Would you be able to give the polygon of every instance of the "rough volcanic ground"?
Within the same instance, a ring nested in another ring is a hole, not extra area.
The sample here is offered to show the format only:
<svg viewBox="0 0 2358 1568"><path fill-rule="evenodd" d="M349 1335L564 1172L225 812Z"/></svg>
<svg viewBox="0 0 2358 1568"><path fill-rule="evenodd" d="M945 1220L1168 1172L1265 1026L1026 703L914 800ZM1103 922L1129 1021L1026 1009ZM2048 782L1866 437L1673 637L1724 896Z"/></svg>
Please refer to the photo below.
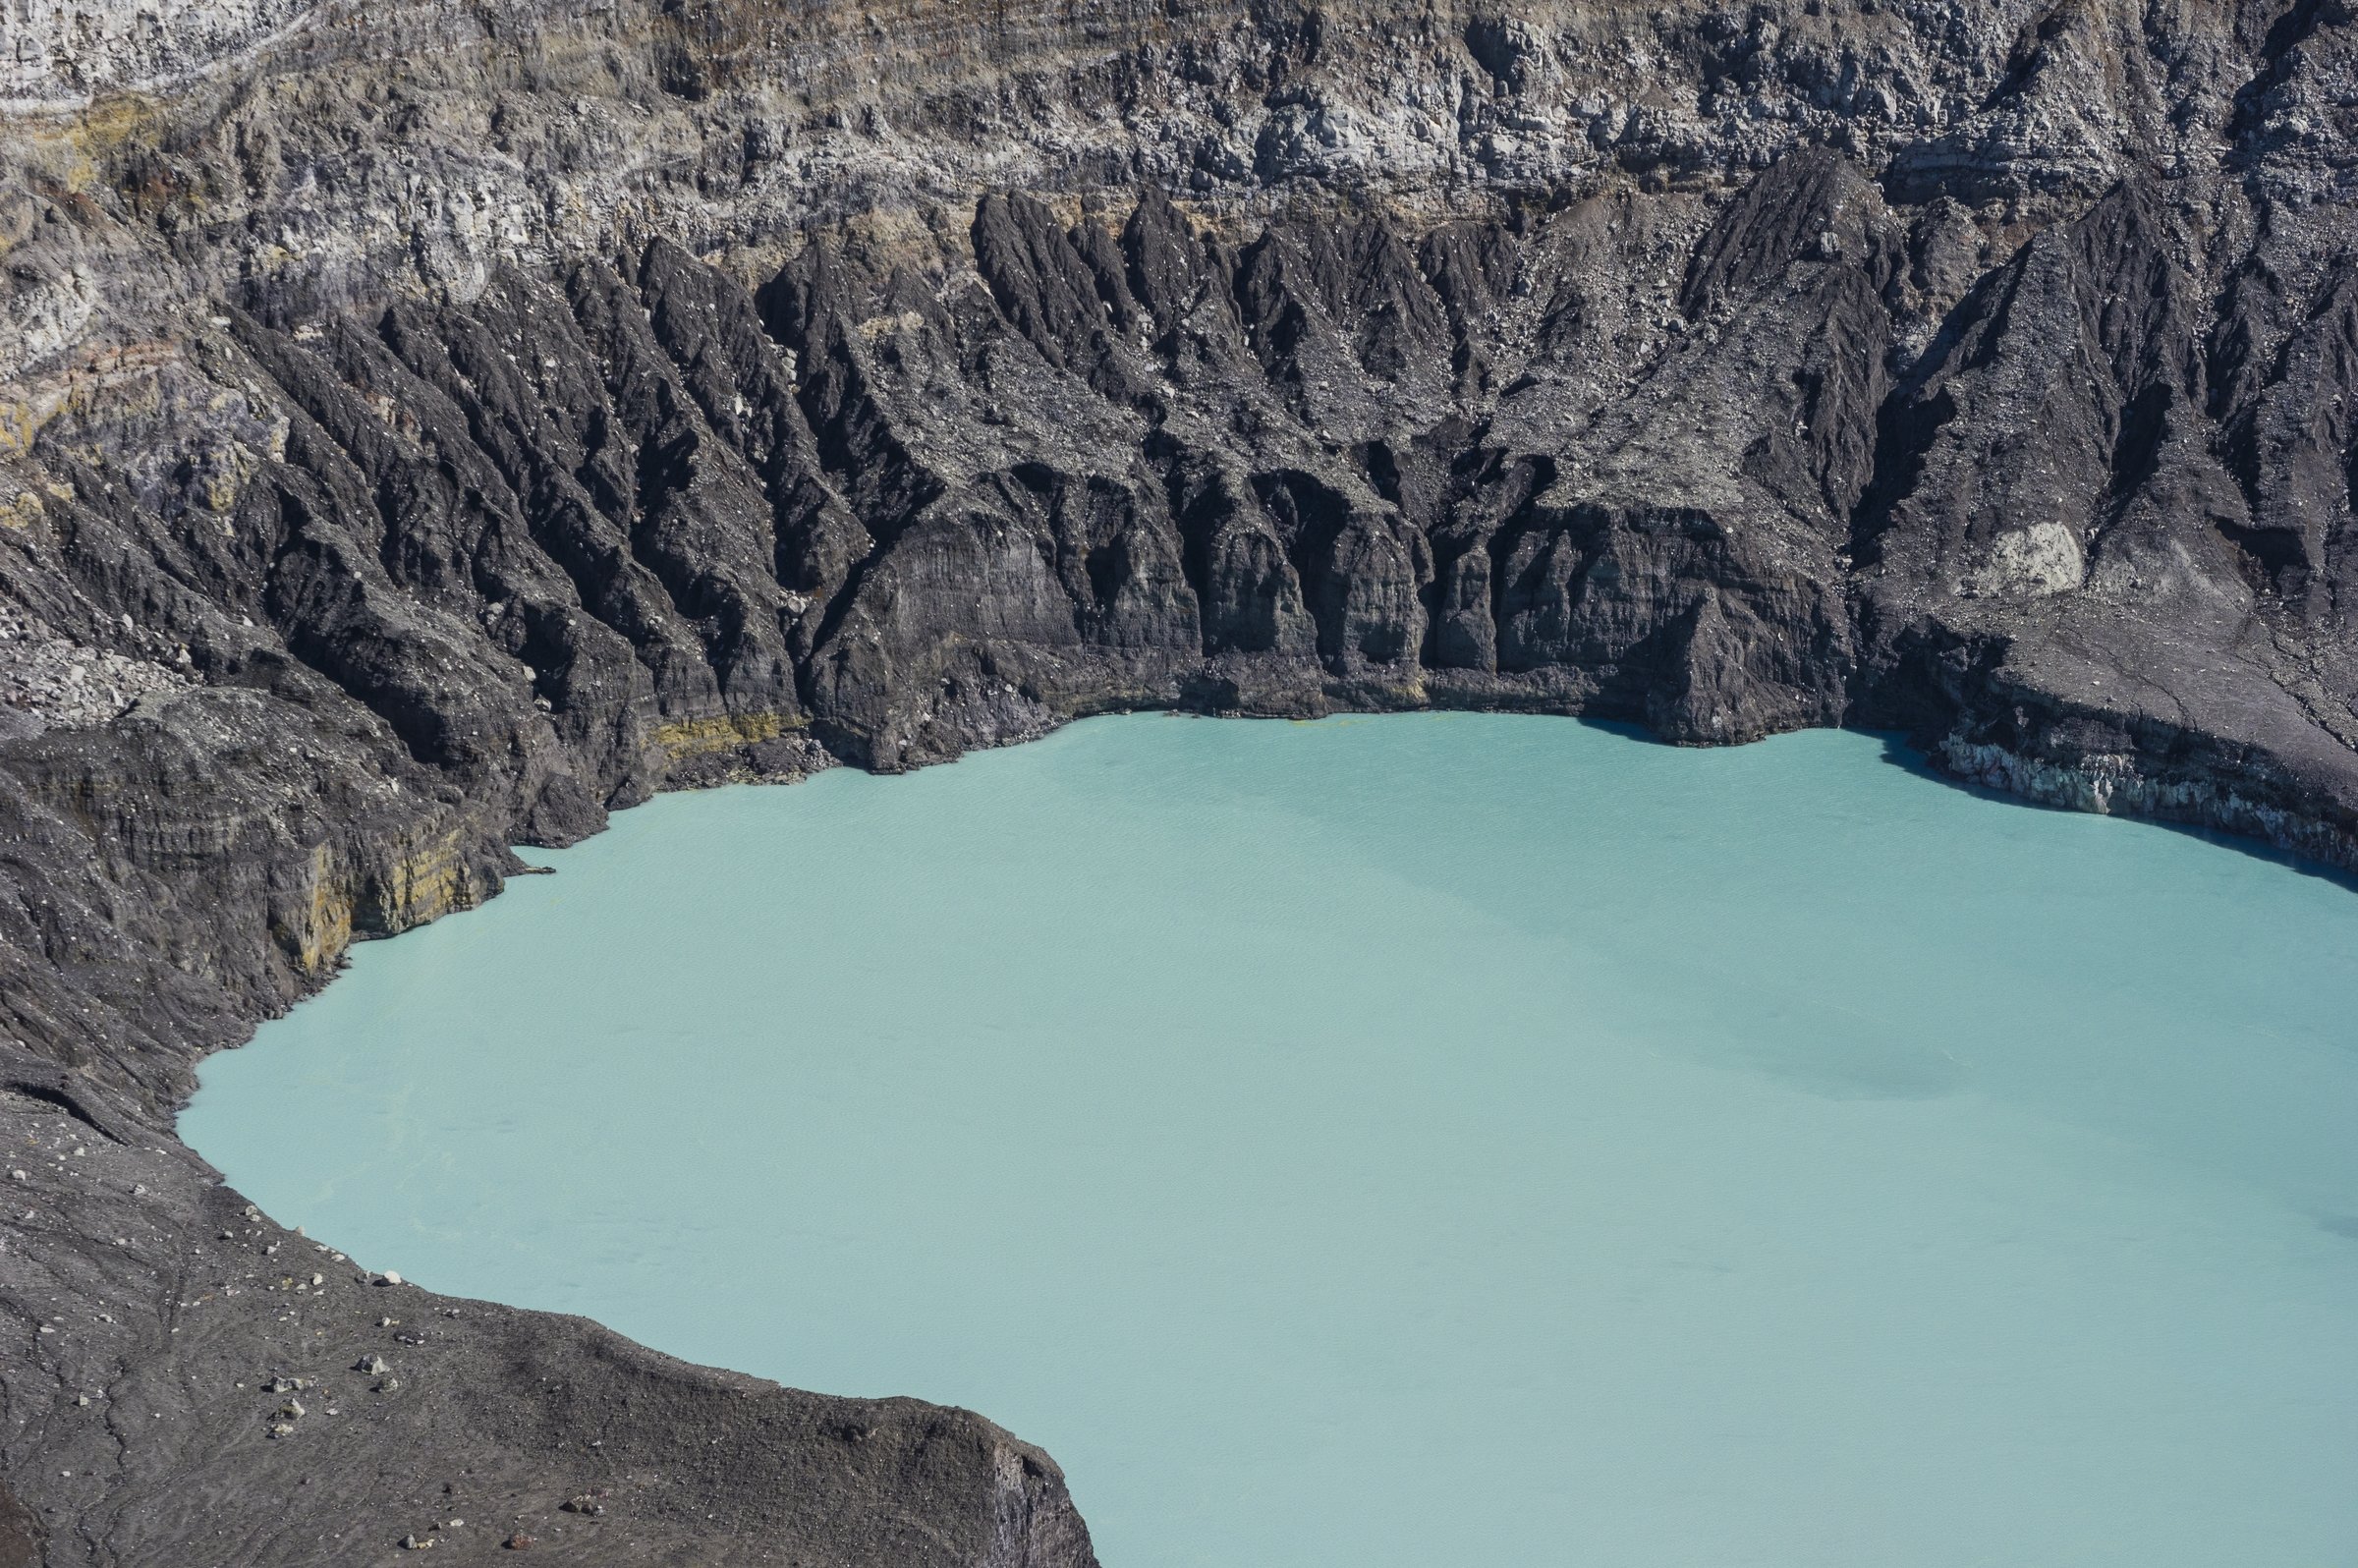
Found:
<svg viewBox="0 0 2358 1568"><path fill-rule="evenodd" d="M198 6L109 0L0 17L0 1563L343 1562L401 1548L487 1556L518 1530L576 1561L1059 1565L1092 1562L1086 1533L1047 1458L964 1412L826 1399L669 1363L586 1323L431 1297L254 1216L170 1132L196 1061L328 980L346 949L496 892L515 842L570 843L657 789L829 766L912 767L1111 708L1290 713L1439 704L1613 715L1689 744L1834 723L1906 729L1954 772L2049 802L2205 822L2358 867L2358 18L2343 0L1442 5L797 5L736 0L253 0Z"/></svg>

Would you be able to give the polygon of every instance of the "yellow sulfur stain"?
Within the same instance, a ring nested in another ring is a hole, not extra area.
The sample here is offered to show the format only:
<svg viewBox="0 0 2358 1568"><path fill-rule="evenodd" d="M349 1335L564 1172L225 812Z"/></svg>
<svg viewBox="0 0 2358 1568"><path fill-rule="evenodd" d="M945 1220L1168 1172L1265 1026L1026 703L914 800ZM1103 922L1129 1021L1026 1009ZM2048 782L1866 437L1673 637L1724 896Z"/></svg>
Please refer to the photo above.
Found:
<svg viewBox="0 0 2358 1568"><path fill-rule="evenodd" d="M357 929L379 935L398 933L479 902L479 890L462 855L460 834L452 829L391 859L374 884L369 886L325 844L312 850L308 900L287 920L274 925L274 935L305 975L318 975L332 968L351 946ZM369 908L360 907L365 894Z"/></svg>
<svg viewBox="0 0 2358 1568"><path fill-rule="evenodd" d="M334 965L352 942L354 909L349 893L336 875L334 858L328 846L322 844L313 850L309 903L290 925L282 925L277 933L281 943L293 954L300 969L307 974L317 974Z"/></svg>
<svg viewBox="0 0 2358 1568"><path fill-rule="evenodd" d="M0 404L0 456L16 456L28 452L36 435L48 417L48 411L37 411L30 402L14 400Z"/></svg>
<svg viewBox="0 0 2358 1568"><path fill-rule="evenodd" d="M674 760L730 750L736 747L777 739L789 730L806 727L807 720L798 715L786 715L771 711L689 719L656 727L651 739Z"/></svg>
<svg viewBox="0 0 2358 1568"><path fill-rule="evenodd" d="M86 193L96 189L102 182L101 163L136 143L155 143L161 129L154 102L134 92L97 100L63 129L62 140L70 154L60 183L70 192Z"/></svg>
<svg viewBox="0 0 2358 1568"><path fill-rule="evenodd" d="M217 514L226 514L234 510L242 488L242 475L233 473L215 476L203 482L202 489L203 503L207 509Z"/></svg>
<svg viewBox="0 0 2358 1568"><path fill-rule="evenodd" d="M387 874L385 919L388 929L399 930L421 924L477 902L459 848L459 835L454 831L441 836L415 853L396 858Z"/></svg>

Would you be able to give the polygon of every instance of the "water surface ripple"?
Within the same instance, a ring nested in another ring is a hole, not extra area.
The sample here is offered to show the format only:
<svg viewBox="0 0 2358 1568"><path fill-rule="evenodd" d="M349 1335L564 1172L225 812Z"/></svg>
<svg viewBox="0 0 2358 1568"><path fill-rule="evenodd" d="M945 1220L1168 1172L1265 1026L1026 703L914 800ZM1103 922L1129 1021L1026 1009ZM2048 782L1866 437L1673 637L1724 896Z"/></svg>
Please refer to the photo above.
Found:
<svg viewBox="0 0 2358 1568"><path fill-rule="evenodd" d="M2167 829L1993 803L1894 766L1877 739L1818 732L1723 752L1675 751L1559 719L1419 714L1305 725L1124 717L913 775L663 797L480 910L357 952L347 978L207 1068L183 1132L272 1214L439 1289L590 1315L664 1351L831 1392L916 1395L982 1410L1060 1458L1109 1568L1729 1568L2337 1567L2358 1544L2358 899L2347 886Z"/></svg>

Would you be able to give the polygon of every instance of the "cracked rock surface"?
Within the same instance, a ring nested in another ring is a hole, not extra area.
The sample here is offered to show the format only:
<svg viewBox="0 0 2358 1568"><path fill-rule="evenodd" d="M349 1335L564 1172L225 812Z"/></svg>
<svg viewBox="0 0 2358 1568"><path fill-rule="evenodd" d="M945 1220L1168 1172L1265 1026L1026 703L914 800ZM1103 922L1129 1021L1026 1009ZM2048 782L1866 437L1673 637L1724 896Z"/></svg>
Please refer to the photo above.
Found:
<svg viewBox="0 0 2358 1568"><path fill-rule="evenodd" d="M1455 5L840 6L738 0L424 0L140 7L89 0L0 17L0 1563L289 1562L552 1548L578 1561L1073 1565L1095 1560L1054 1463L979 1417L912 1402L836 1400L668 1362L585 1322L432 1297L252 1213L170 1131L197 1061L331 979L346 949L496 893L518 843L572 843L657 790L852 765L900 770L1125 707L1289 714L1444 704L1620 717L1692 745L1835 723L1905 730L1954 774L2050 803L2204 823L2358 868L2358 14L2340 0Z"/></svg>

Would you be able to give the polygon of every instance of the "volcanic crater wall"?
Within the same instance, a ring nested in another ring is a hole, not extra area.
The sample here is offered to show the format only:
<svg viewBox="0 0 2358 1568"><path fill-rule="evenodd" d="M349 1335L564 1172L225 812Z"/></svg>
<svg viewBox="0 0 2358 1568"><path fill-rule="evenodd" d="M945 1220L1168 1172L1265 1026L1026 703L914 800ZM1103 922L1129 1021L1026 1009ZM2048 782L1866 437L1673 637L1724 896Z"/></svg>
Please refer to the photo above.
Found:
<svg viewBox="0 0 2358 1568"><path fill-rule="evenodd" d="M2345 609L2358 458L2358 225L2351 218L2358 24L2342 3L1556 5L1497 8L1167 4L1053 7L405 0L397 5L10 10L0 295L0 1133L29 1152L1 1272L1 1536L59 1562L313 1561L321 1541L429 1532L464 1493L605 1560L1084 1563L1088 1538L1047 1458L963 1412L825 1400L666 1363L585 1324L401 1293L436 1337L334 1428L258 1391L377 1344L385 1286L261 1219L169 1136L195 1061L329 979L347 945L479 901L516 868L507 844L572 842L657 789L831 766L912 767L1121 707L1288 714L1437 704L1600 715L1704 745L1832 723L1906 729L1956 774L2054 803L2208 823L2358 866L2358 647Z"/></svg>

